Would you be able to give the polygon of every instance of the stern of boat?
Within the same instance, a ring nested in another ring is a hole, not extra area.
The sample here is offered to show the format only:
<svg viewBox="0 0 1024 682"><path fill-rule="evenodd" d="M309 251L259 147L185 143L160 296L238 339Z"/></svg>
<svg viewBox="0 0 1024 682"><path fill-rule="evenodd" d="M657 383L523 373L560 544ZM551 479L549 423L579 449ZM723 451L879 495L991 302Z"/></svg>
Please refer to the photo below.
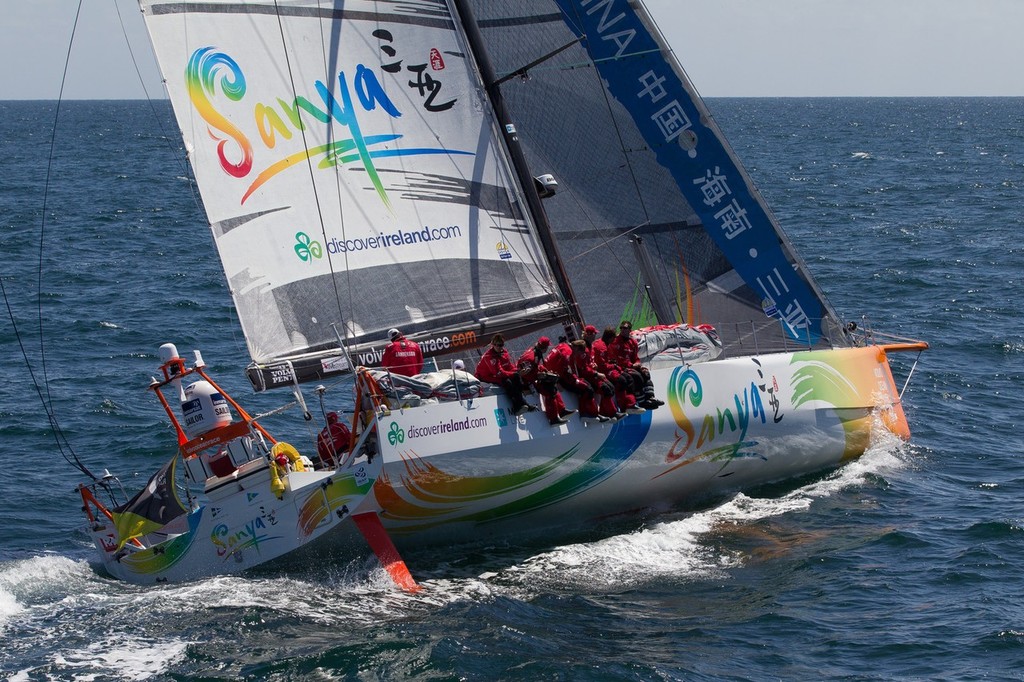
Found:
<svg viewBox="0 0 1024 682"><path fill-rule="evenodd" d="M275 464L262 460L255 460L225 476L209 479L206 486L207 503L143 535L122 535L120 518L131 510L121 507L111 510L97 500L92 488L80 486L88 520L88 530L106 570L116 578L139 584L187 581L243 571L294 551L351 520L369 496L381 469L380 457L329 471L292 471L275 474Z"/></svg>

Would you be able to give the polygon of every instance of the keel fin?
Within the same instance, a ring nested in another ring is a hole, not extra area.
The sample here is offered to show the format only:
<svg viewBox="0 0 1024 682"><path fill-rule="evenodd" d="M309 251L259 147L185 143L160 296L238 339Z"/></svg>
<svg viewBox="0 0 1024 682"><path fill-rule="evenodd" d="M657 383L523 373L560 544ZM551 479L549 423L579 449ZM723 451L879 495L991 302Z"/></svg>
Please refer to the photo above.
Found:
<svg viewBox="0 0 1024 682"><path fill-rule="evenodd" d="M378 516L374 511L356 514L351 517L374 552L381 564L398 586L405 591L412 593L420 591L421 587L414 579L383 526Z"/></svg>

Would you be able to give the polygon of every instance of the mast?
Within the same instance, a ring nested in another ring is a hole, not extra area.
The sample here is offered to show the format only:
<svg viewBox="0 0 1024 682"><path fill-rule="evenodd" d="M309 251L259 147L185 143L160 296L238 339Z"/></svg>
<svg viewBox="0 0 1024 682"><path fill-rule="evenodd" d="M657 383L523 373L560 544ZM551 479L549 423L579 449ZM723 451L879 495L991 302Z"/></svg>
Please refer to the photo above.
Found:
<svg viewBox="0 0 1024 682"><path fill-rule="evenodd" d="M502 137L520 185L521 192L536 223L542 247L563 296L567 301L571 319L578 333L583 329L583 322L578 303L554 240L552 229L535 187L534 177L530 171L524 154L521 148L516 130L504 102L496 74L484 44L484 40L472 9L467 0L451 0L455 18L461 26L469 44L472 57L479 71L486 92L504 133Z"/></svg>

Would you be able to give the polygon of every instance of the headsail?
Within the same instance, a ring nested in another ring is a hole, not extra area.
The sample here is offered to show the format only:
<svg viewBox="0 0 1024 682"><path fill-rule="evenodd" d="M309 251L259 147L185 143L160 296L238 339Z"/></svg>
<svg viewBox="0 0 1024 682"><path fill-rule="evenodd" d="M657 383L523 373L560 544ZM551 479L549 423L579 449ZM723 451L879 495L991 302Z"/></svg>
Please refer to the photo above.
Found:
<svg viewBox="0 0 1024 682"><path fill-rule="evenodd" d="M291 1L187 3L155 0L142 5L252 357L259 370L249 373L256 384L272 385L314 378L349 366L337 343L340 335L357 363L370 363L386 342L385 330L398 326L430 354L486 343L485 332L523 332L565 319L567 311L502 150L498 129L464 41L445 1L421 0L400 3Z"/></svg>
<svg viewBox="0 0 1024 682"><path fill-rule="evenodd" d="M111 511L118 535L117 549L121 549L126 542L159 529L165 526L188 511L179 499L175 485L175 471L178 458L177 454L149 479L146 486L127 502Z"/></svg>
<svg viewBox="0 0 1024 682"><path fill-rule="evenodd" d="M677 321L713 323L728 349L754 345L753 331L760 351L799 345L845 345L840 323L715 125L701 100L640 3L623 0L466 0L472 7L498 75L504 99L518 125L521 143L537 172L553 172L564 191L544 203L586 321L613 323L622 315L642 324Z"/></svg>

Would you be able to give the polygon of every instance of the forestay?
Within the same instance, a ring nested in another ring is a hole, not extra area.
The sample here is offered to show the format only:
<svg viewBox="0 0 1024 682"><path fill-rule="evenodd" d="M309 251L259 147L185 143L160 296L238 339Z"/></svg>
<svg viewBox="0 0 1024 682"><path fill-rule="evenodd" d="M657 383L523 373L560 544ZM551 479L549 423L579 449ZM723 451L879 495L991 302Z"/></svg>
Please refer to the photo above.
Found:
<svg viewBox="0 0 1024 682"><path fill-rule="evenodd" d="M499 131L460 30L445 2L230 2L218 0L198 3L154 1L141 3L256 370L249 372L258 388L316 378L349 367L338 345L341 336L357 364L372 364L385 343L387 328L399 327L431 354L487 343L483 332L525 333L565 318L566 310L501 147Z"/></svg>
<svg viewBox="0 0 1024 682"><path fill-rule="evenodd" d="M624 0L467 0L480 27L502 95L534 173L549 172L556 176L561 190L544 205L585 319L598 325L630 317L636 326L669 322L709 323L716 327L728 352L847 345L841 324L791 246L641 4Z"/></svg>

